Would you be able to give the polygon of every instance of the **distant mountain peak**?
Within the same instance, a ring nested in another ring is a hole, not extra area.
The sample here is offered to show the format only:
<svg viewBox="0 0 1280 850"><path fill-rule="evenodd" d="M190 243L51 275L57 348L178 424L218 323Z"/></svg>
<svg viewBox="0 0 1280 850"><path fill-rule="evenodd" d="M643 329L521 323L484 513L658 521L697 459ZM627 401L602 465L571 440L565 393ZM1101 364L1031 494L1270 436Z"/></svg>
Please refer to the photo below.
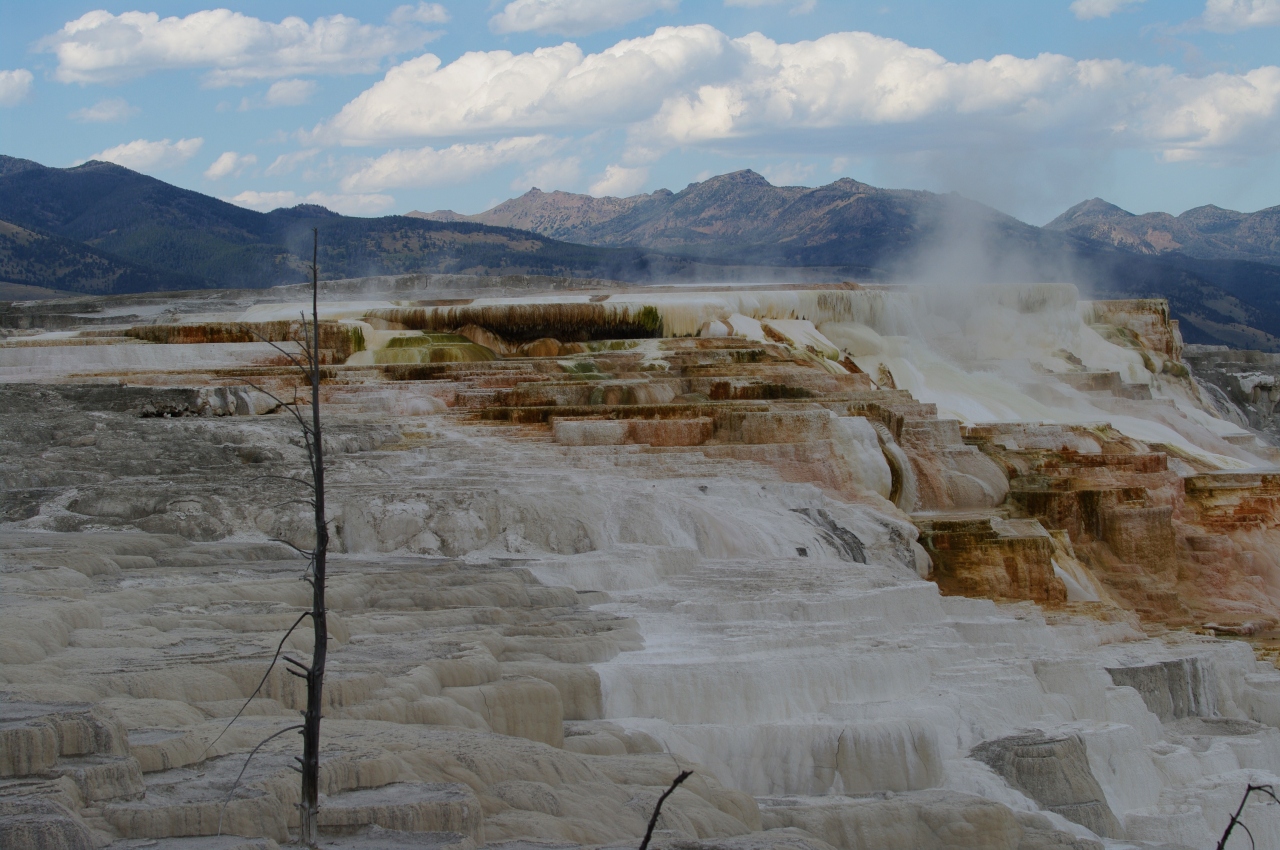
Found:
<svg viewBox="0 0 1280 850"><path fill-rule="evenodd" d="M1062 232L1078 238L1106 244L1127 252L1145 254L1167 254L1175 252L1202 259L1245 260L1275 264L1280 258L1280 208L1265 209L1252 213L1244 213L1209 204L1190 209L1176 216L1166 212L1153 212L1135 215L1099 198L1093 198L1072 207L1046 225L1044 229Z"/></svg>
<svg viewBox="0 0 1280 850"><path fill-rule="evenodd" d="M302 203L290 208L291 211L303 214L312 217L336 217L341 215L319 204Z"/></svg>
<svg viewBox="0 0 1280 850"><path fill-rule="evenodd" d="M773 186L765 177L750 169L744 169L709 178L701 183L689 184L693 186L711 184L735 184L761 186Z"/></svg>
<svg viewBox="0 0 1280 850"><path fill-rule="evenodd" d="M0 177L6 176L36 169L44 169L45 166L30 160L2 155L0 155Z"/></svg>
<svg viewBox="0 0 1280 850"><path fill-rule="evenodd" d="M1092 221L1116 219L1135 218L1134 214L1098 197L1095 197L1075 205L1067 210L1045 227L1049 229L1066 229L1067 226L1088 220Z"/></svg>

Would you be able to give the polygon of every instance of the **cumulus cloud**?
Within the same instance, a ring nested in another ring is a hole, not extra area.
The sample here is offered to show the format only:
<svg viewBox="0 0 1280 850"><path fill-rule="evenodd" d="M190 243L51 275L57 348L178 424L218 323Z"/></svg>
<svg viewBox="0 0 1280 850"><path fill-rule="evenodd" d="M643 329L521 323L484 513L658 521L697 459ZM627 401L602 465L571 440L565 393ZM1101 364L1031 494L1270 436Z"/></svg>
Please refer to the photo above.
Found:
<svg viewBox="0 0 1280 850"><path fill-rule="evenodd" d="M140 139L113 147L92 155L87 159L111 162L138 171L164 170L183 164L198 152L203 144L203 138L189 138L174 142L168 139L157 141Z"/></svg>
<svg viewBox="0 0 1280 850"><path fill-rule="evenodd" d="M617 27L660 11L672 11L679 7L679 0L511 0L500 13L490 19L490 28L497 33L525 32L554 33L569 35L581 35Z"/></svg>
<svg viewBox="0 0 1280 850"><path fill-rule="evenodd" d="M1106 18L1128 7L1141 4L1146 0L1074 0L1069 7L1071 12L1080 20L1088 20L1098 18Z"/></svg>
<svg viewBox="0 0 1280 850"><path fill-rule="evenodd" d="M579 157L572 156L564 158L549 159L531 168L510 184L511 189L522 192L534 187L545 190L568 189L576 184L581 174L581 161Z"/></svg>
<svg viewBox="0 0 1280 850"><path fill-rule="evenodd" d="M346 215L371 215L383 212L394 204L394 198L384 194L334 194L314 192L301 196L292 191L261 192L250 190L224 200L237 205L261 211L268 211L283 207L292 207L302 203L315 204Z"/></svg>
<svg viewBox="0 0 1280 850"><path fill-rule="evenodd" d="M730 39L709 25L660 28L650 36L622 41L599 53L586 55L572 42L516 55L507 51L470 52L444 67L437 56L428 53L391 68L385 78L355 98L315 134L318 140L364 143L389 139L457 135L475 132L632 123L654 113L669 93L702 79L726 78L739 59L730 56Z"/></svg>
<svg viewBox="0 0 1280 850"><path fill-rule="evenodd" d="M773 186L786 186L811 185L816 168L813 164L805 164L789 162L761 167L760 172Z"/></svg>
<svg viewBox="0 0 1280 850"><path fill-rule="evenodd" d="M1231 32L1250 28L1280 25L1280 0L1207 0L1203 16L1205 27L1216 31Z"/></svg>
<svg viewBox="0 0 1280 850"><path fill-rule="evenodd" d="M30 91L33 81L33 74L24 68L14 70L0 70L0 106L12 106L22 101Z"/></svg>
<svg viewBox="0 0 1280 850"><path fill-rule="evenodd" d="M442 24L450 21L450 16L446 9L439 3L420 2L416 6L410 5L403 5L396 8L387 19L392 23L397 24L417 23L426 24Z"/></svg>
<svg viewBox="0 0 1280 850"><path fill-rule="evenodd" d="M410 150L394 150L367 162L363 167L341 180L341 188L346 192L375 191L392 187L425 187L461 182L511 162L521 162L551 153L559 145L554 139L542 135L509 138L494 142L454 145L439 150L428 147Z"/></svg>
<svg viewBox="0 0 1280 850"><path fill-rule="evenodd" d="M113 81L164 69L208 69L205 82L216 87L255 80L311 74L369 73L377 70L385 58L424 45L433 35L417 27L367 25L342 15L318 18L310 24L294 16L275 24L225 9L198 11L186 16L161 18L158 14L133 11L116 15L100 10L87 13L41 41L41 47L55 53L59 63L54 77L62 82L93 83Z"/></svg>
<svg viewBox="0 0 1280 850"><path fill-rule="evenodd" d="M228 176L238 176L246 168L257 163L257 157L252 154L241 155L233 151L225 151L204 171L204 176L211 180L218 180Z"/></svg>
<svg viewBox="0 0 1280 850"><path fill-rule="evenodd" d="M598 197L613 196L624 197L636 194L643 186L648 177L648 169L641 167L630 168L615 164L610 164L605 171L589 188L589 194Z"/></svg>
<svg viewBox="0 0 1280 850"><path fill-rule="evenodd" d="M78 121L92 123L107 123L122 122L135 115L140 111L137 107L132 106L124 98L112 98L101 100L92 106L83 108L72 112L69 117Z"/></svg>
<svg viewBox="0 0 1280 850"><path fill-rule="evenodd" d="M836 33L811 42L778 44L757 33L735 40L734 46L750 56L746 71L727 83L701 85L694 91L673 94L639 135L673 146L777 135L777 129L833 131L859 129L874 138L878 130L893 127L891 146L924 149L971 139L1022 139L1022 144L1149 147L1171 158L1192 158L1213 151L1260 151L1280 124L1280 68L1268 66L1243 74L1183 75L1167 67L1148 67L1112 60L1078 60L1048 53L1029 60L1007 55L964 63L950 63L935 52L866 33Z"/></svg>
<svg viewBox="0 0 1280 850"><path fill-rule="evenodd" d="M316 84L313 80L291 79L274 82L269 88L264 99L268 106L289 106L300 105L308 101L316 89Z"/></svg>
<svg viewBox="0 0 1280 850"><path fill-rule="evenodd" d="M1167 66L1147 66L1116 60L1083 60L1047 53L1030 58L1002 55L957 64L932 51L864 32L838 32L808 42L778 43L756 32L733 40L711 26L661 27L650 36L622 41L599 53L585 54L572 42L518 54L505 51L471 52L446 65L430 53L402 63L307 136L320 143L373 144L399 139L573 132L625 128L629 142L626 161L635 166L678 146L723 149L735 145L782 155L848 153L850 144L894 154L996 142L1028 148L1148 149L1171 159L1249 155L1268 151L1280 127L1280 67L1266 66L1242 73L1182 74Z"/></svg>
<svg viewBox="0 0 1280 850"><path fill-rule="evenodd" d="M265 169L265 176L278 176L292 173L299 165L312 159L320 153L320 148L312 148L280 155Z"/></svg>

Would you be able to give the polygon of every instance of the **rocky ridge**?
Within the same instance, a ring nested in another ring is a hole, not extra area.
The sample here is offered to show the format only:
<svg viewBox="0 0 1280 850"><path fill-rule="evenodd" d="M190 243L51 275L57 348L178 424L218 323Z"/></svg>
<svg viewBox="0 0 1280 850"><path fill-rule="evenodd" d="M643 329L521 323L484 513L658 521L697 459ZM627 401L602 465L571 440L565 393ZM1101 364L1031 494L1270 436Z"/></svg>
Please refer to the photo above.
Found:
<svg viewBox="0 0 1280 850"><path fill-rule="evenodd" d="M1272 207L1252 213L1243 213L1210 205L1194 208L1176 216L1161 212L1134 215L1097 197L1070 208L1045 226L1049 229L1108 244L1136 253L1159 254L1176 251L1190 256L1211 259L1250 260L1274 264L1280 263L1280 207Z"/></svg>

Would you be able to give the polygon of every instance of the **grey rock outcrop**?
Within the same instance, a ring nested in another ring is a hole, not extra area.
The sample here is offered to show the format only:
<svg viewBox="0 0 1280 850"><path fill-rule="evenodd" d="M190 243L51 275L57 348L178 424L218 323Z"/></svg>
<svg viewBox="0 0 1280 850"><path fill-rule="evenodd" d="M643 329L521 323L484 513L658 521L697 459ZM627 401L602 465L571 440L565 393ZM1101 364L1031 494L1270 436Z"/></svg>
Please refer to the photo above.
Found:
<svg viewBox="0 0 1280 850"><path fill-rule="evenodd" d="M1084 742L1078 735L1051 737L1038 733L1030 733L985 742L974 748L970 755L993 769L1010 784L1048 809L1088 828L1100 836L1111 838L1123 838L1122 829L1089 765Z"/></svg>

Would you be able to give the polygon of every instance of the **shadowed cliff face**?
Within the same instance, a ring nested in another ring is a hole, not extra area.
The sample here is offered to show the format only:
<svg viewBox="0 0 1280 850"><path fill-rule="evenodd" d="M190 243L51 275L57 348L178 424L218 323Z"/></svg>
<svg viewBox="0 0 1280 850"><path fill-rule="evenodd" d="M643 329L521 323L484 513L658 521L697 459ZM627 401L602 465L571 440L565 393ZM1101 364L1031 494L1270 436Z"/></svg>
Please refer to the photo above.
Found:
<svg viewBox="0 0 1280 850"><path fill-rule="evenodd" d="M326 828L370 848L385 830L449 832L458 848L528 839L570 845L634 842L661 787L686 766L698 777L670 798L661 832L699 847L911 848L956 846L1097 848L1096 836L1200 846L1220 831L1245 782L1280 782L1280 675L1242 642L1215 639L1280 620L1280 501L1275 447L1218 414L1185 366L1179 330L1163 301L1086 302L1068 285L944 290L824 286L569 290L504 297L359 289L359 299L322 302L326 431L334 562ZM0 439L4 440L0 590L0 715L17 740L0 772L17 783L15 816L80 842L210 835L243 755L298 707L297 682L275 673L230 734L208 746L254 688L281 634L306 602L295 548L310 545L311 525L287 477L303 465L304 450L279 400L293 404L295 379L280 352L234 329L285 338L298 307L280 298L109 305L81 332L73 314L23 309L26 323L56 316L59 334L27 327L0 341ZM283 737L262 750L222 817L227 832L284 841L295 816L290 739ZM1280 835L1280 816L1258 806L1255 835Z"/></svg>

